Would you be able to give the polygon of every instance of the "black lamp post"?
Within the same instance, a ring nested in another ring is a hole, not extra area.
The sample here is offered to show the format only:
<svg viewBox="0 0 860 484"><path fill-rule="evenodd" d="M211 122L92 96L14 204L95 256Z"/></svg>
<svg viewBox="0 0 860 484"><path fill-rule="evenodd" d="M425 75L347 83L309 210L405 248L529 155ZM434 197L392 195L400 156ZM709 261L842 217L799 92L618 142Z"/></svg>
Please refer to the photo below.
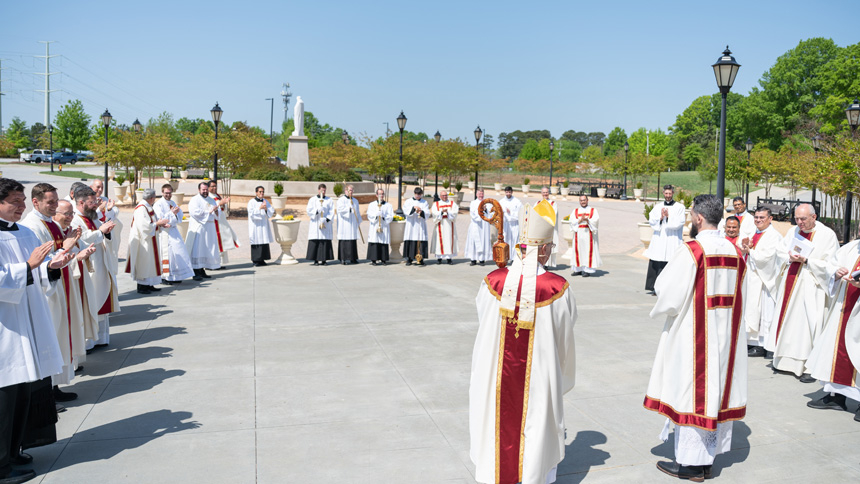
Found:
<svg viewBox="0 0 860 484"><path fill-rule="evenodd" d="M725 179L726 111L727 95L733 85L735 78L740 66L731 54L728 46L716 63L712 65L718 86L720 90L722 100L721 107L720 130L719 158L717 182L717 195L722 199L725 195Z"/></svg>
<svg viewBox="0 0 860 484"><path fill-rule="evenodd" d="M479 149L479 142L481 138L483 132L478 124L478 127L474 130L474 134L476 141L476 157ZM479 163L476 163L475 180L474 179L475 185L475 197L476 195L478 186Z"/></svg>
<svg viewBox="0 0 860 484"><path fill-rule="evenodd" d="M49 124L48 128L49 136L50 141L49 142L50 145L49 150L51 154L51 172L54 172L54 156L52 144L52 140L53 126Z"/></svg>
<svg viewBox="0 0 860 484"><path fill-rule="evenodd" d="M399 161L398 181L397 188L398 207L396 211L396 215L403 216L402 203L402 196L403 170L402 163L403 133L407 120L407 119L402 110L400 114L396 119L400 134Z"/></svg>
<svg viewBox="0 0 860 484"><path fill-rule="evenodd" d="M439 201L440 199L438 195L438 164L435 171L435 184L434 201ZM437 143L437 149L439 143L441 139L441 135L438 129L434 136ZM438 158L436 161L438 162Z"/></svg>
<svg viewBox="0 0 860 484"><path fill-rule="evenodd" d="M273 107L274 99L272 98L267 98L264 100L270 100L270 144L273 145Z"/></svg>
<svg viewBox="0 0 860 484"><path fill-rule="evenodd" d="M753 142L749 136L745 144L747 154L747 158L745 182L745 204L748 208L749 204L749 176L750 160L751 152L754 146Z"/></svg>
<svg viewBox="0 0 860 484"><path fill-rule="evenodd" d="M853 104L850 105L845 111L852 134L852 137L856 135L857 128L860 123L860 103L856 98ZM843 244L848 242L850 237L850 227L853 197L852 191L848 190L846 195L845 218L844 223Z"/></svg>
<svg viewBox="0 0 860 484"><path fill-rule="evenodd" d="M344 130L343 129L341 136L344 144L349 144L349 136L348 131Z"/></svg>
<svg viewBox="0 0 860 484"><path fill-rule="evenodd" d="M824 138L819 134L818 134L812 138L813 147L815 152L816 159L815 162L817 167L817 157L819 152L821 148L821 142ZM812 202L813 207L816 201L816 187L813 183L812 192Z"/></svg>
<svg viewBox="0 0 860 484"><path fill-rule="evenodd" d="M105 146L107 149L108 143L108 129L112 120L112 116L107 109L101 116L102 121L104 126L105 136ZM103 194L107 193L108 183L108 164L106 158L104 165L104 178L103 182L104 188Z"/></svg>
<svg viewBox="0 0 860 484"><path fill-rule="evenodd" d="M625 161L623 183L623 192L619 200L628 200L627 193L627 181L628 163L629 143L625 141L624 147L625 155Z"/></svg>
<svg viewBox="0 0 860 484"><path fill-rule="evenodd" d="M553 170L553 157L554 143L551 139L549 143L550 155L550 174L549 181L550 193L551 191L552 186Z"/></svg>
<svg viewBox="0 0 860 484"><path fill-rule="evenodd" d="M213 172L213 181L217 182L218 178L218 161L217 148L218 130L221 119L223 112L216 101L216 104L210 111L215 126L214 147Z"/></svg>

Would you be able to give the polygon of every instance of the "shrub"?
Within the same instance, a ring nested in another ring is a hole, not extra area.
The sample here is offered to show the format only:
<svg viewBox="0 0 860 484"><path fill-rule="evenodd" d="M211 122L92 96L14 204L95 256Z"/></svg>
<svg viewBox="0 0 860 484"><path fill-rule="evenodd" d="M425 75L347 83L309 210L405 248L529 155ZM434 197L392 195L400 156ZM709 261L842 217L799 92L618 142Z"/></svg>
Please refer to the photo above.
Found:
<svg viewBox="0 0 860 484"><path fill-rule="evenodd" d="M336 197L340 197L342 195L344 191L344 187L342 183L339 182L334 185L333 190L334 193Z"/></svg>
<svg viewBox="0 0 860 484"><path fill-rule="evenodd" d="M276 196L280 197L283 193L284 191L284 187L282 183L278 182L277 181L274 185L274 191L276 195Z"/></svg>
<svg viewBox="0 0 860 484"><path fill-rule="evenodd" d="M455 184L455 187L456 191L460 192L463 186L463 184L461 181L457 181Z"/></svg>
<svg viewBox="0 0 860 484"><path fill-rule="evenodd" d="M646 220L646 221L650 221L650 213L651 211L654 207L656 203L649 204L645 203L647 204L644 204L644 216Z"/></svg>
<svg viewBox="0 0 860 484"><path fill-rule="evenodd" d="M564 188L568 188L569 185L569 181L567 180L565 180L562 184Z"/></svg>
<svg viewBox="0 0 860 484"><path fill-rule="evenodd" d="M526 177L523 181L523 185L529 185L530 183L530 179Z"/></svg>
<svg viewBox="0 0 860 484"><path fill-rule="evenodd" d="M124 183L126 179L125 176L119 174L115 176L115 180L118 185L120 186Z"/></svg>
<svg viewBox="0 0 860 484"><path fill-rule="evenodd" d="M444 180L443 182L443 186L446 190L449 189L450 185L450 180Z"/></svg>

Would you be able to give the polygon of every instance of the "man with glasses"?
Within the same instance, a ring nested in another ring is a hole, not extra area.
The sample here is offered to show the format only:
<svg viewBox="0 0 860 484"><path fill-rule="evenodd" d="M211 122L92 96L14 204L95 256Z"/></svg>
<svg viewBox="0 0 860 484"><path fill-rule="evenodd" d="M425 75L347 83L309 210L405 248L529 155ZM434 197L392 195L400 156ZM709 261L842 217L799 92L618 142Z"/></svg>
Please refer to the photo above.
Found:
<svg viewBox="0 0 860 484"><path fill-rule="evenodd" d="M781 235L772 224L772 216L770 208L758 208L754 214L755 233L750 237L743 237L739 244L747 262L747 270L746 291L744 295L744 322L747 333L748 357L764 357L767 353L764 346L770 331L774 313L776 290L776 272L779 266L777 262L776 252L782 240Z"/></svg>

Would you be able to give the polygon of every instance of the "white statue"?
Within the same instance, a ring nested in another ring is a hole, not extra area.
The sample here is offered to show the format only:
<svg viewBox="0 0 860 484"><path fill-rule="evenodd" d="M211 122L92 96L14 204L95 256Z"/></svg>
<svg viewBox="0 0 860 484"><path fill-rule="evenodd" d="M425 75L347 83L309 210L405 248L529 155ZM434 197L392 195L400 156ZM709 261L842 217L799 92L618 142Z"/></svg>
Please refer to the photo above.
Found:
<svg viewBox="0 0 860 484"><path fill-rule="evenodd" d="M304 104L301 96L297 96L295 105L294 110L294 121L295 129L292 134L292 136L304 136Z"/></svg>

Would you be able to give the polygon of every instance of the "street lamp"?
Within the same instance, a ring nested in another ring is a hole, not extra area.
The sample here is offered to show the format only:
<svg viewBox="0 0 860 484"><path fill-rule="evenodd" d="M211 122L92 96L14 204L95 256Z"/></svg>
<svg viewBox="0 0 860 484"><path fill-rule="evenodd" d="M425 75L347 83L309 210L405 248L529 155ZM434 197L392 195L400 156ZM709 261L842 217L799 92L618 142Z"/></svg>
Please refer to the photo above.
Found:
<svg viewBox="0 0 860 484"><path fill-rule="evenodd" d="M434 201L439 201L440 199L438 195L438 164L437 165L435 171L435 184ZM437 143L437 149L442 136L438 129L434 136ZM438 163L438 159L436 159L437 163Z"/></svg>
<svg viewBox="0 0 860 484"><path fill-rule="evenodd" d="M213 174L213 181L217 182L218 178L218 161L217 148L218 130L221 119L223 112L219 105L217 101L216 104L210 111L215 126L214 147Z"/></svg>
<svg viewBox="0 0 860 484"><path fill-rule="evenodd" d="M349 135L347 131L345 130L343 130L341 136L344 143L344 144L348 144L349 142Z"/></svg>
<svg viewBox="0 0 860 484"><path fill-rule="evenodd" d="M821 142L824 138L820 134L816 134L812 139L813 146L815 153L816 157L815 162L817 166L817 157L819 152L821 148ZM814 207L816 200L816 187L813 183L812 192L812 203Z"/></svg>
<svg viewBox="0 0 860 484"><path fill-rule="evenodd" d="M751 152L754 146L753 142L749 136L745 144L747 154L746 175L745 200L745 204L748 208L749 202L749 176L750 158ZM814 200L814 194L813 196L813 202Z"/></svg>
<svg viewBox="0 0 860 484"><path fill-rule="evenodd" d="M850 105L845 111L852 134L852 137L855 136L857 128L860 123L860 103L856 98L853 104ZM852 192L848 190L846 196L845 219L844 223L843 244L847 243L849 241L850 233L850 227L853 196Z"/></svg>
<svg viewBox="0 0 860 484"><path fill-rule="evenodd" d="M267 98L264 100L270 100L270 144L273 145L273 107L274 99L272 98Z"/></svg>
<svg viewBox="0 0 860 484"><path fill-rule="evenodd" d="M133 126L134 131L138 133L141 131L142 128L142 124L138 121L140 120L136 118L136 119L132 126Z"/></svg>
<svg viewBox="0 0 860 484"><path fill-rule="evenodd" d="M51 172L54 172L54 155L53 151L52 140L53 126L49 123L48 130L49 134L50 144L49 150L51 154Z"/></svg>
<svg viewBox="0 0 860 484"><path fill-rule="evenodd" d="M108 129L112 119L112 117L107 108L101 116L102 121L104 126L105 136L105 149L108 145ZM103 194L107 194L108 182L108 169L107 156L104 165L104 178L103 182L104 188Z"/></svg>
<svg viewBox="0 0 860 484"><path fill-rule="evenodd" d="M728 45L720 58L712 65L716 79L717 84L720 90L722 100L721 107L720 130L719 158L717 182L717 193L720 198L725 197L725 156L726 144L725 140L726 134L726 111L727 95L733 85L735 78L740 66L731 54Z"/></svg>
<svg viewBox="0 0 860 484"><path fill-rule="evenodd" d="M554 143L551 139L549 143L550 155L550 174L549 181L550 193L551 191L552 186L553 170L553 157Z"/></svg>
<svg viewBox="0 0 860 484"><path fill-rule="evenodd" d="M627 181L628 163L629 143L625 141L624 147L625 155L625 162L623 184L623 192L620 198L622 200L628 200L627 193Z"/></svg>
<svg viewBox="0 0 860 484"><path fill-rule="evenodd" d="M402 110L400 114L396 119L400 134L399 161L398 181L397 188L398 207L396 211L396 215L403 216L402 203L402 194L403 172L402 162L403 134L407 120L407 118Z"/></svg>
<svg viewBox="0 0 860 484"><path fill-rule="evenodd" d="M479 142L481 138L483 132L478 124L478 127L474 130L474 134L476 141L476 156L479 148ZM476 163L475 180L474 179L475 185L475 196L476 196L478 185L478 181L479 163Z"/></svg>

